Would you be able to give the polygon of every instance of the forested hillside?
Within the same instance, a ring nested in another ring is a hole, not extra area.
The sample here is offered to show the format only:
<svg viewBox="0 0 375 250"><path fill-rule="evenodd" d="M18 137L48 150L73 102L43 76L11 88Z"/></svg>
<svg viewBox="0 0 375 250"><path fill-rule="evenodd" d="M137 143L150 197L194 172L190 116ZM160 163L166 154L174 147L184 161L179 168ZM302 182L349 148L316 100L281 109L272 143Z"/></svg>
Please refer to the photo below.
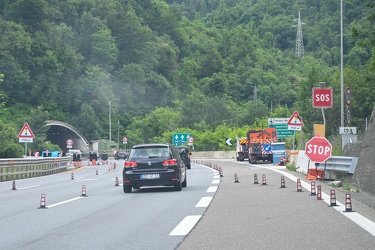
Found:
<svg viewBox="0 0 375 250"><path fill-rule="evenodd" d="M23 123L28 121L36 136L31 146L38 150L46 147L44 121L48 119L64 121L76 127L90 140L109 138L109 107L111 107L112 138L117 138L117 123L122 137L127 136L132 144L151 141L169 141L172 132L190 132L198 136L196 146L223 147L222 137L241 135L250 126L267 125L266 117L289 117L296 109L303 116L305 133L311 133L313 124L322 122L321 110L312 108L311 89L323 81L334 90L334 107L326 110L327 136L335 135L340 124L340 0L319 1L263 0L1 0L0 5L0 77L0 139L0 158L21 155L23 146L18 141L17 134ZM345 0L344 5L344 71L345 87L349 85L352 93L351 112L351 126L362 128L365 120L371 113L375 99L373 83L375 79L375 4L369 0ZM296 38L296 19L300 10L303 24L304 57L300 58L295 54Z"/></svg>

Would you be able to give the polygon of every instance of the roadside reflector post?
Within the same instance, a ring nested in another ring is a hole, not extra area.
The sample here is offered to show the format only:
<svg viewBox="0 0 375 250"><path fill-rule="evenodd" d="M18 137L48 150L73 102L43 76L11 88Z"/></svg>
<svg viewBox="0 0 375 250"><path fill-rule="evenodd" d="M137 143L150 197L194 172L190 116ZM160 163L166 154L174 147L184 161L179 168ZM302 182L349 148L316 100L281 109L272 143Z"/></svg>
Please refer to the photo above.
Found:
<svg viewBox="0 0 375 250"><path fill-rule="evenodd" d="M285 184L285 177L283 176L281 176L281 188L285 188L286 187Z"/></svg>
<svg viewBox="0 0 375 250"><path fill-rule="evenodd" d="M239 183L238 177L236 173L234 175L234 179L235 181L233 182L238 183Z"/></svg>
<svg viewBox="0 0 375 250"><path fill-rule="evenodd" d="M297 192L302 192L302 188L301 181L300 179L297 179Z"/></svg>
<svg viewBox="0 0 375 250"><path fill-rule="evenodd" d="M330 193L330 206L337 206L336 201L336 199L335 190L331 190Z"/></svg>
<svg viewBox="0 0 375 250"><path fill-rule="evenodd" d="M313 180L311 183L311 191L310 196L315 196L316 194L316 190L315 183Z"/></svg>
<svg viewBox="0 0 375 250"><path fill-rule="evenodd" d="M351 199L351 195L350 194L346 194L345 210L345 212L353 212L352 207Z"/></svg>
<svg viewBox="0 0 375 250"><path fill-rule="evenodd" d="M257 174L254 174L254 184L258 184L258 179Z"/></svg>
<svg viewBox="0 0 375 250"><path fill-rule="evenodd" d="M86 189L86 185L82 185L82 192L81 196L87 197L85 196L87 196Z"/></svg>
<svg viewBox="0 0 375 250"><path fill-rule="evenodd" d="M119 181L118 177L116 177L115 182L115 186L119 186Z"/></svg>
<svg viewBox="0 0 375 250"><path fill-rule="evenodd" d="M12 190L18 190L16 188L16 184L14 179L12 185Z"/></svg>
<svg viewBox="0 0 375 250"><path fill-rule="evenodd" d="M45 194L41 194L40 207L38 208L47 208L46 205L46 203Z"/></svg>
<svg viewBox="0 0 375 250"><path fill-rule="evenodd" d="M321 185L318 185L317 188L317 200L322 200L322 196Z"/></svg>
<svg viewBox="0 0 375 250"><path fill-rule="evenodd" d="M98 175L98 170L96 170L96 175Z"/></svg>
<svg viewBox="0 0 375 250"><path fill-rule="evenodd" d="M71 180L74 180L74 173L71 173Z"/></svg>
<svg viewBox="0 0 375 250"><path fill-rule="evenodd" d="M264 173L262 176L262 185L266 185L266 176Z"/></svg>

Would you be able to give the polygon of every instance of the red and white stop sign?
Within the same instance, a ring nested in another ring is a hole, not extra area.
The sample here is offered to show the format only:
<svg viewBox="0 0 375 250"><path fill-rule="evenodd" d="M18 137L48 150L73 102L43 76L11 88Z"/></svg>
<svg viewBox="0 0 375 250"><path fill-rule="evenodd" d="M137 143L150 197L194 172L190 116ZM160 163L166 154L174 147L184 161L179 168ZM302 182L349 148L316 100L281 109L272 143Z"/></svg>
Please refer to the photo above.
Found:
<svg viewBox="0 0 375 250"><path fill-rule="evenodd" d="M305 152L307 156L311 161L319 163L322 163L329 159L332 155L332 146L328 140L324 137L320 137L316 136L310 140L306 143L305 150Z"/></svg>
<svg viewBox="0 0 375 250"><path fill-rule="evenodd" d="M313 94L312 98L313 102L313 107L316 108L332 108L333 104L333 99L332 88L313 88Z"/></svg>

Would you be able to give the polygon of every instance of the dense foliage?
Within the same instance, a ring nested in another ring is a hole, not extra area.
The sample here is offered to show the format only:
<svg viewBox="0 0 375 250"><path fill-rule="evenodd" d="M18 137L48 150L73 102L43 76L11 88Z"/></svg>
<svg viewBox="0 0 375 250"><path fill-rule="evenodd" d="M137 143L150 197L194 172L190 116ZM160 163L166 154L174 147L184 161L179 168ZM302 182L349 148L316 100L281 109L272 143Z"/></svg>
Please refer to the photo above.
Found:
<svg viewBox="0 0 375 250"><path fill-rule="evenodd" d="M111 124L120 124L121 137L126 135L130 144L152 141L170 141L173 132L191 132L196 138L195 143L202 149L226 148L223 139L227 137L243 136L249 126L267 126L266 117L288 117L297 109L305 122L304 132L310 136L314 123L323 123L321 111L311 107L312 87L318 87L320 82L326 82L334 91L334 107L325 111L328 137L337 133L340 121L340 1L244 0L144 0L6 0L0 2L0 72L3 80L0 84L0 132L1 136L0 157L20 156L23 148L18 142L17 132L27 120L39 138L30 146L39 150L46 147L44 121L48 119L64 121L76 127L90 140L109 137L109 105L111 109ZM352 94L351 111L351 126L362 128L374 105L375 89L372 85L375 79L375 6L372 0L344 1L344 72L345 86L350 85ZM302 19L305 56L301 59L295 54L296 35L295 20L300 10ZM112 138L117 138L117 129L112 129Z"/></svg>

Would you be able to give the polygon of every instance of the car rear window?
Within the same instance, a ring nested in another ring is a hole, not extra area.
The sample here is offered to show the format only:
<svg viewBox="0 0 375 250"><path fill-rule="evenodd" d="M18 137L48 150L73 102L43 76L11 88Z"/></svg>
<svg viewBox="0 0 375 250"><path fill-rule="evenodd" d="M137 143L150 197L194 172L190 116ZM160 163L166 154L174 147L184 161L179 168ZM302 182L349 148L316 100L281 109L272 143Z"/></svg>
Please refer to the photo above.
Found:
<svg viewBox="0 0 375 250"><path fill-rule="evenodd" d="M179 153L187 153L188 151L189 150L185 147L176 147Z"/></svg>
<svg viewBox="0 0 375 250"><path fill-rule="evenodd" d="M170 155L169 149L168 147L160 146L149 146L145 147L141 147L132 149L130 153L130 158L148 158L165 157L169 157Z"/></svg>

